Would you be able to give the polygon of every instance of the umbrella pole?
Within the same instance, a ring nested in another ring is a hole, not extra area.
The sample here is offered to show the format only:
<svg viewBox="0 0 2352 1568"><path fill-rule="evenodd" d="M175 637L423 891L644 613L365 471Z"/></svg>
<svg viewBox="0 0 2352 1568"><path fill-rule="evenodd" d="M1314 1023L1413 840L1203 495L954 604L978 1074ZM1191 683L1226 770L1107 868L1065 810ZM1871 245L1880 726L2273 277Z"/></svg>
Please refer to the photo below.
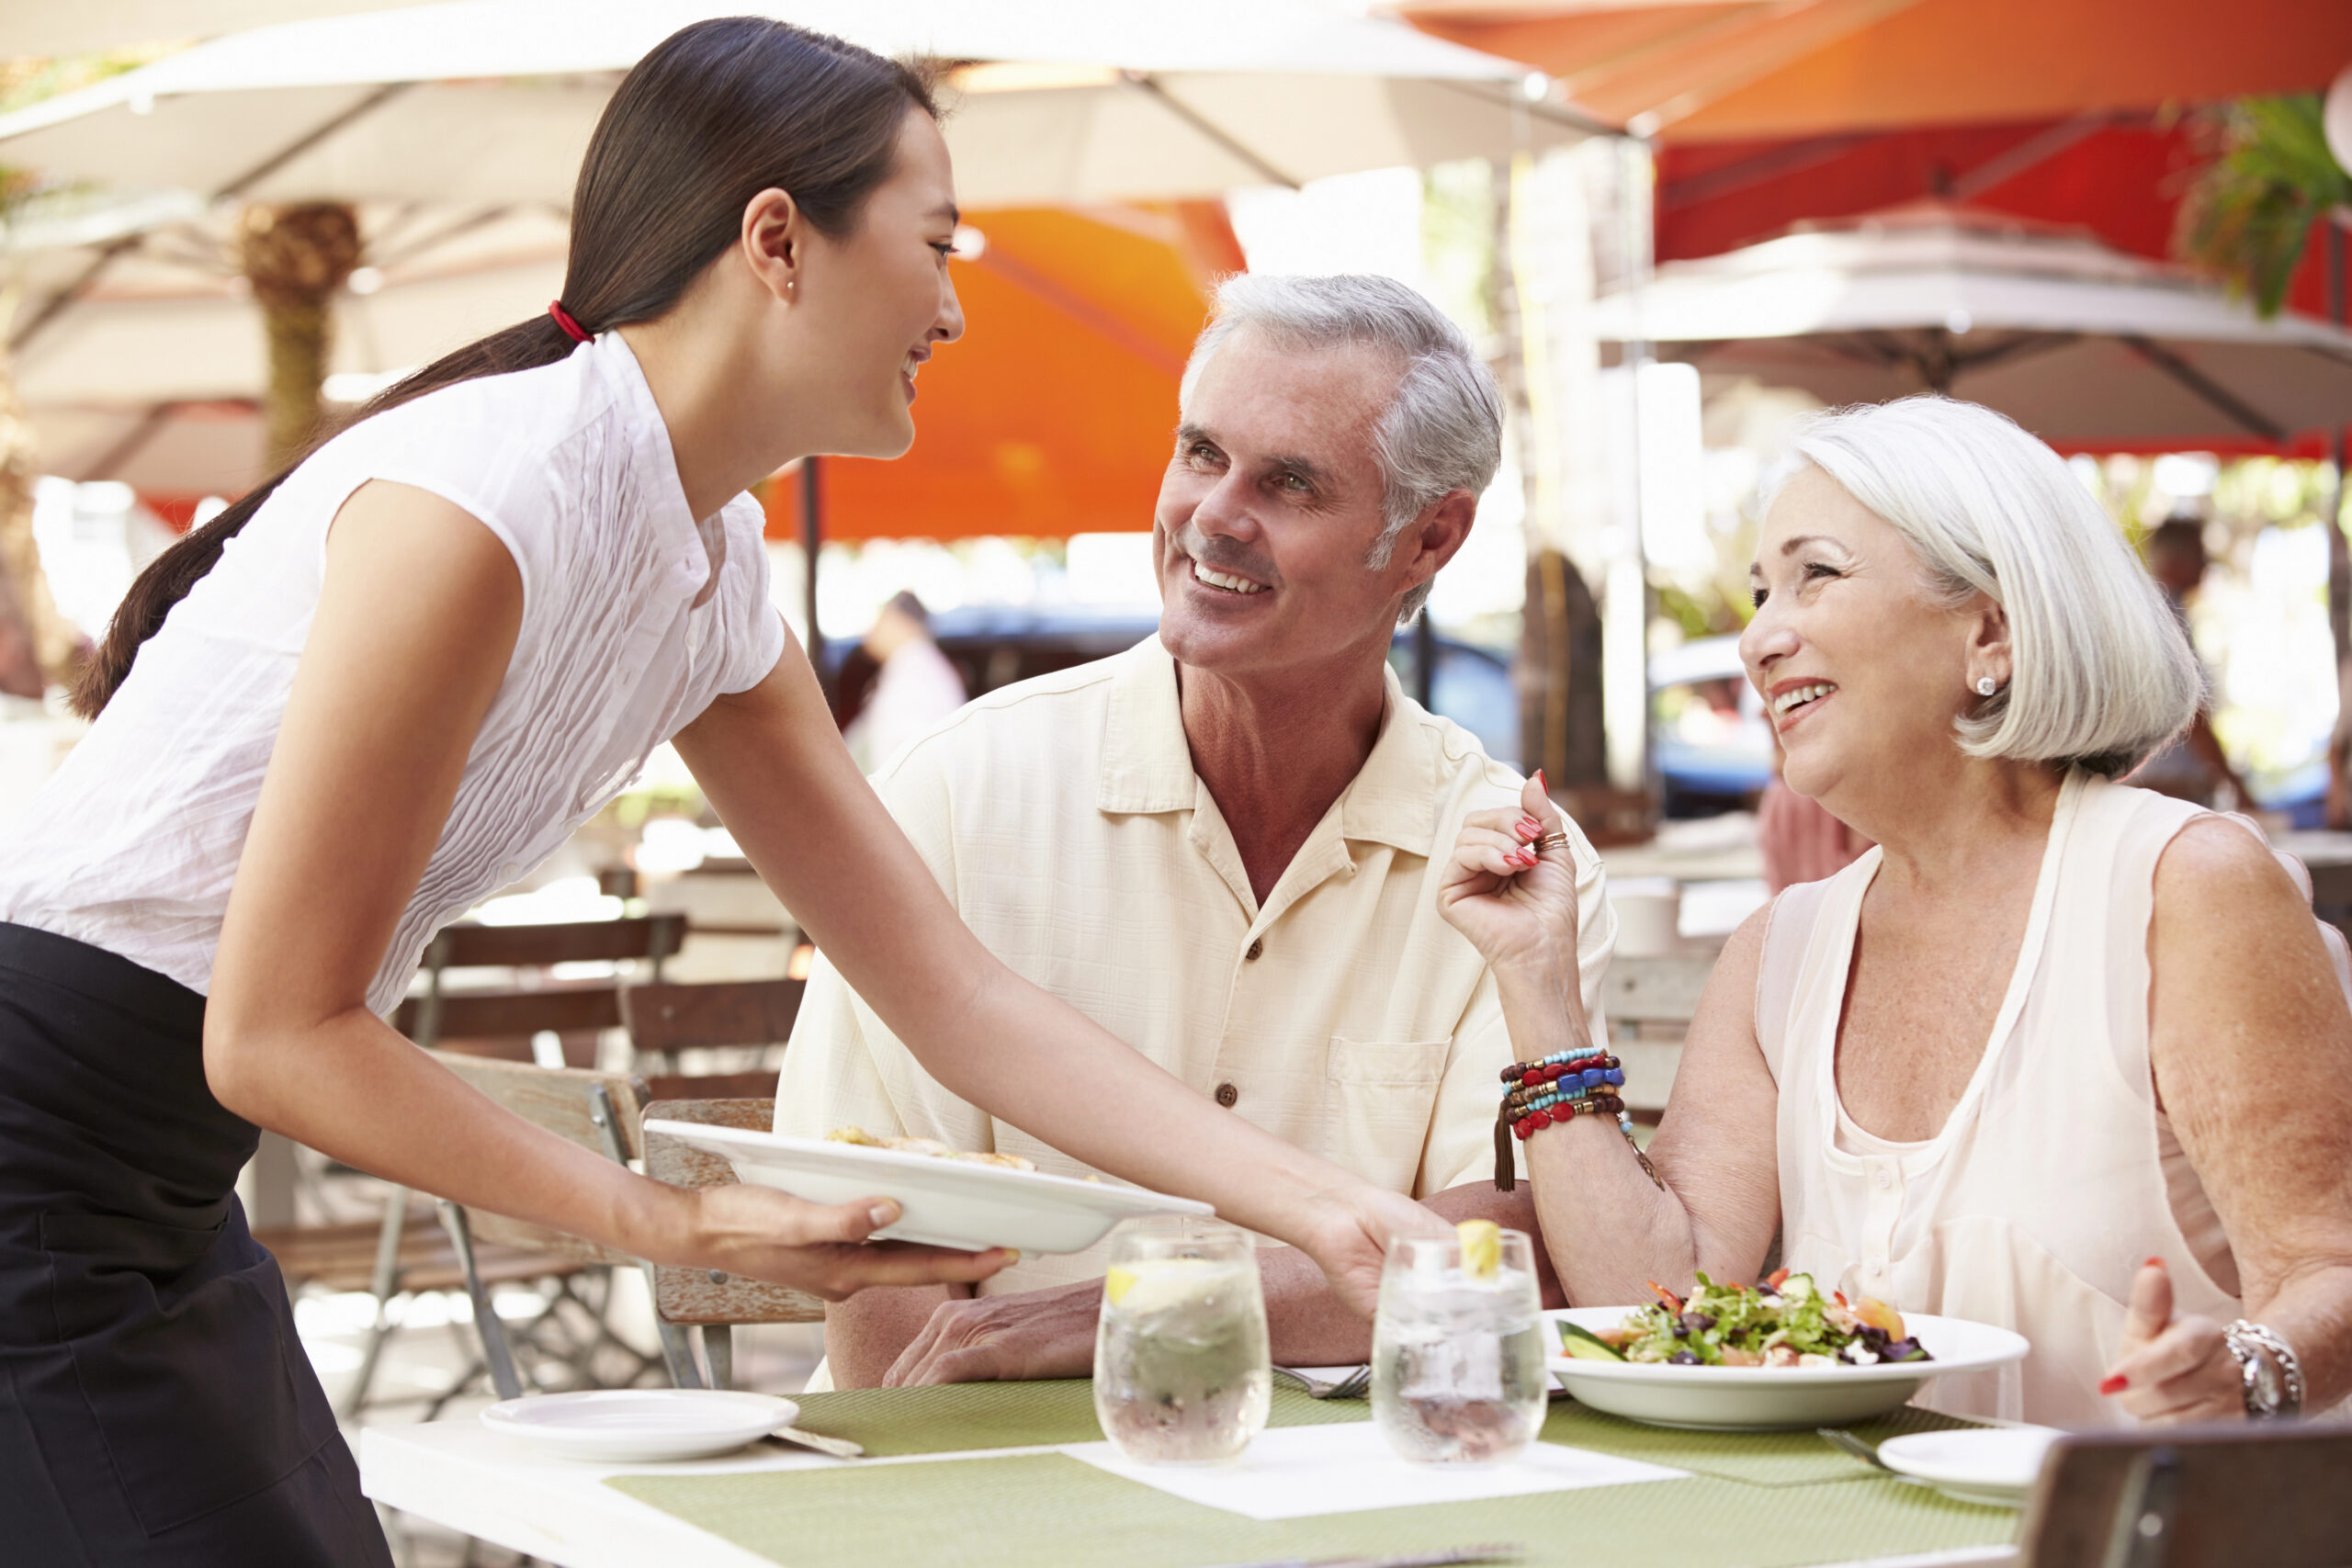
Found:
<svg viewBox="0 0 2352 1568"><path fill-rule="evenodd" d="M823 664L824 642L818 618L818 562L822 536L820 458L812 454L803 459L799 474L801 525L804 554L806 652L821 687L830 692Z"/></svg>

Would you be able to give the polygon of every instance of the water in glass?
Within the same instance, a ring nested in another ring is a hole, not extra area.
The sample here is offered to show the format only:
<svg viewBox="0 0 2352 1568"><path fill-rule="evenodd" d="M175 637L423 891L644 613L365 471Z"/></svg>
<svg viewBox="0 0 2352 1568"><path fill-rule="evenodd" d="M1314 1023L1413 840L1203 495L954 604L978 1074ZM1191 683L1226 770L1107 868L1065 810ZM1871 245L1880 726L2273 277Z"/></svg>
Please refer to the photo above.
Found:
<svg viewBox="0 0 2352 1568"><path fill-rule="evenodd" d="M1093 1398L1102 1431L1125 1458L1139 1463L1216 1464L1237 1458L1266 1424L1272 1393L1268 1331L1253 1244L1246 1233L1218 1222L1187 1216L1164 1216L1125 1223L1114 1235L1096 1346Z"/></svg>
<svg viewBox="0 0 2352 1568"><path fill-rule="evenodd" d="M1394 1450L1408 1461L1476 1464L1510 1460L1532 1442L1545 1416L1548 1391L1537 1283L1526 1235L1504 1231L1495 1256L1464 1268L1463 1244L1453 1238L1398 1238L1390 1245L1383 1278L1373 1351L1371 1397L1374 1417Z"/></svg>

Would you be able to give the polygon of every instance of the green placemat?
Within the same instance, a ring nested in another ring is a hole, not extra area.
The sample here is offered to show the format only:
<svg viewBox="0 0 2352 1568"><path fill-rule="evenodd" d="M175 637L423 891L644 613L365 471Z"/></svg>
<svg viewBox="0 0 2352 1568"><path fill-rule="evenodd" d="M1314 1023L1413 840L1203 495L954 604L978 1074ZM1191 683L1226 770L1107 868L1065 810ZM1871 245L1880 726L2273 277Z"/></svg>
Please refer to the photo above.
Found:
<svg viewBox="0 0 2352 1568"><path fill-rule="evenodd" d="M1536 1568L1771 1568L2008 1542L2016 1530L2015 1513L1953 1503L1925 1489L1870 1479L1765 1487L1708 1477L1264 1523L1178 1499L1057 1453L727 1475L630 1475L606 1484L787 1568L873 1568L881 1563L935 1563L965 1568L1184 1568L1354 1552L1385 1554L1490 1541L1520 1541Z"/></svg>
<svg viewBox="0 0 2352 1568"><path fill-rule="evenodd" d="M991 1382L846 1391L799 1395L800 1425L810 1431L855 1440L874 1458L1093 1442L1103 1438L1093 1412L1091 1379L1029 1382ZM1317 1402L1277 1383L1272 1393L1270 1425L1283 1426L1369 1420L1369 1404L1363 1401Z"/></svg>
<svg viewBox="0 0 2352 1568"><path fill-rule="evenodd" d="M801 1424L810 1430L856 1440L875 1458L1101 1441L1088 1379L1029 1383L976 1383L913 1388L861 1390L803 1395ZM1871 1473L1860 1461L1842 1454L1808 1431L1772 1433L1702 1433L1646 1427L1561 1399L1555 1401L1541 1437L1545 1440L1757 1484L1787 1485L1852 1478ZM1371 1407L1363 1400L1318 1402L1277 1383L1269 1421L1274 1427L1369 1420ZM1886 1419L1857 1425L1851 1430L1873 1445L1897 1434L1966 1425L1951 1417L1905 1407Z"/></svg>

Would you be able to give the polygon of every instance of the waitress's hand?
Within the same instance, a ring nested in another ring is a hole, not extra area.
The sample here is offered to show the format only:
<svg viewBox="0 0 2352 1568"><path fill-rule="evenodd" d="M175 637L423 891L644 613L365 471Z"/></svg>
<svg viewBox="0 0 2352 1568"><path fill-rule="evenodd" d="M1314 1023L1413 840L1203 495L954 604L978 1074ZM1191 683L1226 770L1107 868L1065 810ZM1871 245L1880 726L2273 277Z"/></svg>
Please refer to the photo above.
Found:
<svg viewBox="0 0 2352 1568"><path fill-rule="evenodd" d="M1388 1243L1397 1236L1452 1236L1454 1227L1419 1202L1406 1196L1360 1182L1348 1187L1316 1192L1307 1201L1307 1221L1292 1238L1321 1269L1340 1301L1367 1319L1375 1316L1381 1275Z"/></svg>
<svg viewBox="0 0 2352 1568"><path fill-rule="evenodd" d="M1016 1252L1001 1247L976 1253L899 1242L871 1243L865 1238L899 1219L899 1204L883 1196L830 1207L812 1204L775 1190L749 1183L693 1189L686 1253L692 1264L798 1289L830 1301L840 1301L866 1287L974 1282L988 1278L1018 1258Z"/></svg>
<svg viewBox="0 0 2352 1568"><path fill-rule="evenodd" d="M2203 1315L2174 1316L2173 1284L2162 1261L2151 1258L2135 1277L2120 1355L2100 1385L2100 1393L2117 1398L2124 1409L2146 1423L2162 1424L2241 1419L2245 1416L2244 1385L2238 1363L2226 1346L2222 1325Z"/></svg>
<svg viewBox="0 0 2352 1568"><path fill-rule="evenodd" d="M1578 901L1573 850L1566 844L1538 853L1532 846L1543 835L1561 829L1566 822L1545 791L1541 772L1523 784L1520 810L1474 812L1466 819L1441 886L1438 908L1444 919L1463 933L1500 976L1532 976L1564 995L1577 995Z"/></svg>

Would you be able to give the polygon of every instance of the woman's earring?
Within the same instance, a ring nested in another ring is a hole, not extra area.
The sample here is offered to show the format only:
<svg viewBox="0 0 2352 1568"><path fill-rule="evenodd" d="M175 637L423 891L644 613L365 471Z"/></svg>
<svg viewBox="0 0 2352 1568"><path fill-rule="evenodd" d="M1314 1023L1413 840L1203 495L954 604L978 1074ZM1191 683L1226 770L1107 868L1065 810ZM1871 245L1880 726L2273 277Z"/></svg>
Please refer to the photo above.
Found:
<svg viewBox="0 0 2352 1568"><path fill-rule="evenodd" d="M1987 675L1979 678L1975 684L1975 690L1981 696L1989 697L1994 695L1997 689L1997 683L1994 677Z"/></svg>

